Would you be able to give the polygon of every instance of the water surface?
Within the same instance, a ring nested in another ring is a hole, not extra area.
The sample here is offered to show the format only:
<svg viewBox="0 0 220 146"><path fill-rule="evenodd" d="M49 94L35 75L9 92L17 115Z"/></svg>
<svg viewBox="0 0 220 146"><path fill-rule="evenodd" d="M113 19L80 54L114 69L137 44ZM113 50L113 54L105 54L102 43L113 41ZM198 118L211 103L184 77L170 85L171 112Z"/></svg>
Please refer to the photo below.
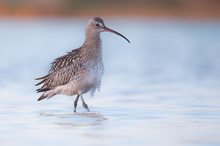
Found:
<svg viewBox="0 0 220 146"><path fill-rule="evenodd" d="M220 146L220 26L220 22L190 22L169 20L121 20L117 19L106 20L106 25L120 32L130 39L131 45L119 37L109 33L102 33L103 47L103 55L105 67L105 72L100 93L96 93L94 98L89 98L89 95L85 95L85 99L90 108L91 112L86 112L79 102L78 113L73 113L73 102L75 97L57 96L52 99L39 102L35 101L40 95L35 93L36 88L34 79L46 73L52 60L66 52L78 47L83 43L86 21L61 19L41 19L29 21L0 18L0 38L1 42L0 65L0 109L0 144L9 146L50 145L63 145L68 146L72 145L109 146L115 145L128 146L144 146L148 145L155 146L162 145L177 146Z"/></svg>

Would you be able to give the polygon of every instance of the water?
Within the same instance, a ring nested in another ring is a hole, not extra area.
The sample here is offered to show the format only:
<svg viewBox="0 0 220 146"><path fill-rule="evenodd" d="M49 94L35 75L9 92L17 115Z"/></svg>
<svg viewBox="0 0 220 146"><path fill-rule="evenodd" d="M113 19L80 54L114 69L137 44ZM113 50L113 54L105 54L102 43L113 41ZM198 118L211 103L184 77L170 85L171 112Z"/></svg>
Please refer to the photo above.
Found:
<svg viewBox="0 0 220 146"><path fill-rule="evenodd" d="M35 93L36 88L34 78L44 75L49 67L49 62L66 52L81 45L84 39L84 28L87 21L59 19L15 20L0 18L0 29L1 50L0 59L0 110L0 145L36 146L41 145L67 146L71 145L110 146L114 145L129 146L137 145L142 146L150 145L155 146L162 145L177 146L220 146L220 28L220 22L189 22L177 20L142 20L134 19L121 20L117 19L107 20L106 25L120 32L130 39L131 45L119 37L109 33L102 33L105 72L100 93L96 93L94 98L89 98L89 95L85 95L86 101L92 112L88 113L79 104L78 113L72 113L74 97L57 96L50 100L39 102L35 101L40 95Z"/></svg>

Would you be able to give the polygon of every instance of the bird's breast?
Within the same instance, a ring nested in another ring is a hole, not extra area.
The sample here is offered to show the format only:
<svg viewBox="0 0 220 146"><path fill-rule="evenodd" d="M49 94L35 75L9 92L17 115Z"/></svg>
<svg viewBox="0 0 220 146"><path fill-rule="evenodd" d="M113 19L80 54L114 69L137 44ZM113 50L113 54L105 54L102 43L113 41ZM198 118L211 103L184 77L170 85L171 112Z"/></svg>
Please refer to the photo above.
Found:
<svg viewBox="0 0 220 146"><path fill-rule="evenodd" d="M100 63L97 63L91 66L89 70L89 77L88 75L89 79L90 80L93 82L99 82L101 79L104 71L104 67L102 62L98 62Z"/></svg>
<svg viewBox="0 0 220 146"><path fill-rule="evenodd" d="M88 90L92 89L93 90L97 89L98 88L99 88L101 81L102 75L103 77L104 67L102 62L99 62L99 63L91 65L91 66L87 68L88 70L88 71L84 77L83 78L83 82L82 82L87 89Z"/></svg>

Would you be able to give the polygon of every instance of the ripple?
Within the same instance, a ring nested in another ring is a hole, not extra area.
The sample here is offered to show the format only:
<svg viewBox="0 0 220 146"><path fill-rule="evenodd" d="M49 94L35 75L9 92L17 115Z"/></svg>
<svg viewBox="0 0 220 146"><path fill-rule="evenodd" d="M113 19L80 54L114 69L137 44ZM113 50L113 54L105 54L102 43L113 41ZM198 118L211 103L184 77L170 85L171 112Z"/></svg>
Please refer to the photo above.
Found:
<svg viewBox="0 0 220 146"><path fill-rule="evenodd" d="M108 120L108 119L104 117L105 116L99 113L41 113L40 116L49 117L54 117L58 119L59 120L56 120L55 124L61 126L68 126L72 127L83 126L87 126L100 125L104 123L104 122Z"/></svg>

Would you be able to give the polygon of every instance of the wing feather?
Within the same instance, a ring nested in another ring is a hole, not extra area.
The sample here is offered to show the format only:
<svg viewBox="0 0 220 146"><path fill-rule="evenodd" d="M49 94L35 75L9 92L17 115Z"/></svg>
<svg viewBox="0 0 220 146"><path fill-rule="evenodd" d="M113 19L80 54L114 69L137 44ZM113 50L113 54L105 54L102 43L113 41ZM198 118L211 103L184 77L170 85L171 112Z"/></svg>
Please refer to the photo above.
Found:
<svg viewBox="0 0 220 146"><path fill-rule="evenodd" d="M72 64L74 64L74 63L77 59L79 57L78 53L79 55L79 49L74 49L76 50L72 50L72 51L67 53L67 54L57 58L51 63L51 67L49 71L49 73L57 71L62 68L63 68Z"/></svg>
<svg viewBox="0 0 220 146"><path fill-rule="evenodd" d="M51 68L49 71L48 75L35 79L37 80L41 80L40 82L35 85L37 86L42 84L42 85L38 90L37 88L37 92L44 92L53 89L58 86L60 86L66 84L77 75L79 70L83 71L83 67L81 63L81 59L79 53L79 49L75 49L77 50L74 50L65 55L55 59L51 64Z"/></svg>

